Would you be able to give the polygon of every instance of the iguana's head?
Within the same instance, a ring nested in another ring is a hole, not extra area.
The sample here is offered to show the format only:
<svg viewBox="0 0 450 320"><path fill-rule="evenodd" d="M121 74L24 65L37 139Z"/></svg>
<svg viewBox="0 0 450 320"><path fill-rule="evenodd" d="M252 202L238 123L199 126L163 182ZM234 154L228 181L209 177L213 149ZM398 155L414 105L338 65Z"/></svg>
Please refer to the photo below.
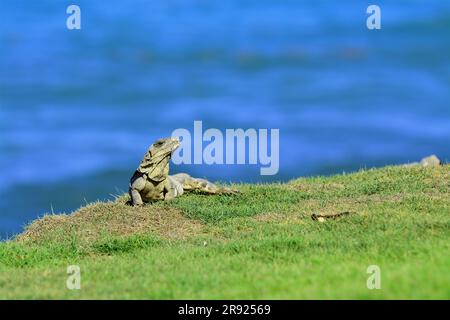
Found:
<svg viewBox="0 0 450 320"><path fill-rule="evenodd" d="M146 154L143 160L138 168L138 171L147 175L151 179L155 181L161 181L168 177L167 176L169 171L169 161L173 152L179 147L180 143L179 138L166 138L155 141L149 149Z"/></svg>

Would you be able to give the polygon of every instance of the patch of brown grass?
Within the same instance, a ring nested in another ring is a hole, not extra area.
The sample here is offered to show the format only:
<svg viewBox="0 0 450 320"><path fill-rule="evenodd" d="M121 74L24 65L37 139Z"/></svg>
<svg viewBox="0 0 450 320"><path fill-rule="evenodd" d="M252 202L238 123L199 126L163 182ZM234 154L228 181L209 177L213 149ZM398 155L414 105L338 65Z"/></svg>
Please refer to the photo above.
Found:
<svg viewBox="0 0 450 320"><path fill-rule="evenodd" d="M104 236L126 236L152 233L162 238L169 239L183 239L201 232L203 224L199 221L185 217L181 211L167 206L157 206L148 205L141 207L131 207L120 199L114 202L97 202L82 208L69 215L47 215L29 225L24 232L16 237L16 241L23 242L32 242L36 243L45 241L60 242L75 239L79 242L92 242Z"/></svg>

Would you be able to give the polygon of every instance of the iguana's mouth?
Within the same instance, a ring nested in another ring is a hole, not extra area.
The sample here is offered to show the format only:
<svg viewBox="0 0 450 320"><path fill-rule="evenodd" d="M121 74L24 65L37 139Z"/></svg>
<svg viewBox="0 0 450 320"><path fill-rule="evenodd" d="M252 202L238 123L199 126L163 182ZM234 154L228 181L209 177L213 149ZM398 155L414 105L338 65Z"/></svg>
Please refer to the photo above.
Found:
<svg viewBox="0 0 450 320"><path fill-rule="evenodd" d="M180 146L180 142L179 138L172 138L172 140L174 143L172 148L172 152L173 152Z"/></svg>

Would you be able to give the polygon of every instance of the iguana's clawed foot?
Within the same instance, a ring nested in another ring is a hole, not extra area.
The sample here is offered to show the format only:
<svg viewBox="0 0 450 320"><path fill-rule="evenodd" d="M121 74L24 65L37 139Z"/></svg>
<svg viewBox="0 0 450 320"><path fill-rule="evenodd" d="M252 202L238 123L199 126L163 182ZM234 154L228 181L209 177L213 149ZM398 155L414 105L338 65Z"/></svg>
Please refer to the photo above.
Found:
<svg viewBox="0 0 450 320"><path fill-rule="evenodd" d="M138 204L133 203L132 199L130 198L125 204L129 206L136 207L142 207L146 205L144 203Z"/></svg>

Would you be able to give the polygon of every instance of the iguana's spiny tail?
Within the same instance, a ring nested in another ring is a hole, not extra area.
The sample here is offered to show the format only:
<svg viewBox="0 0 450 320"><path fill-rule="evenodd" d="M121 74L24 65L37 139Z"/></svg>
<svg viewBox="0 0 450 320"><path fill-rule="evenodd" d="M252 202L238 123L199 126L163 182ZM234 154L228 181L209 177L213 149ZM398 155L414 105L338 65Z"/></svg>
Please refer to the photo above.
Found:
<svg viewBox="0 0 450 320"><path fill-rule="evenodd" d="M234 190L226 187L221 187L214 184L205 179L199 178L194 178L184 173L179 174L171 175L172 180L173 179L182 185L184 191L188 191L195 190L209 194L238 194L239 192L238 190Z"/></svg>

